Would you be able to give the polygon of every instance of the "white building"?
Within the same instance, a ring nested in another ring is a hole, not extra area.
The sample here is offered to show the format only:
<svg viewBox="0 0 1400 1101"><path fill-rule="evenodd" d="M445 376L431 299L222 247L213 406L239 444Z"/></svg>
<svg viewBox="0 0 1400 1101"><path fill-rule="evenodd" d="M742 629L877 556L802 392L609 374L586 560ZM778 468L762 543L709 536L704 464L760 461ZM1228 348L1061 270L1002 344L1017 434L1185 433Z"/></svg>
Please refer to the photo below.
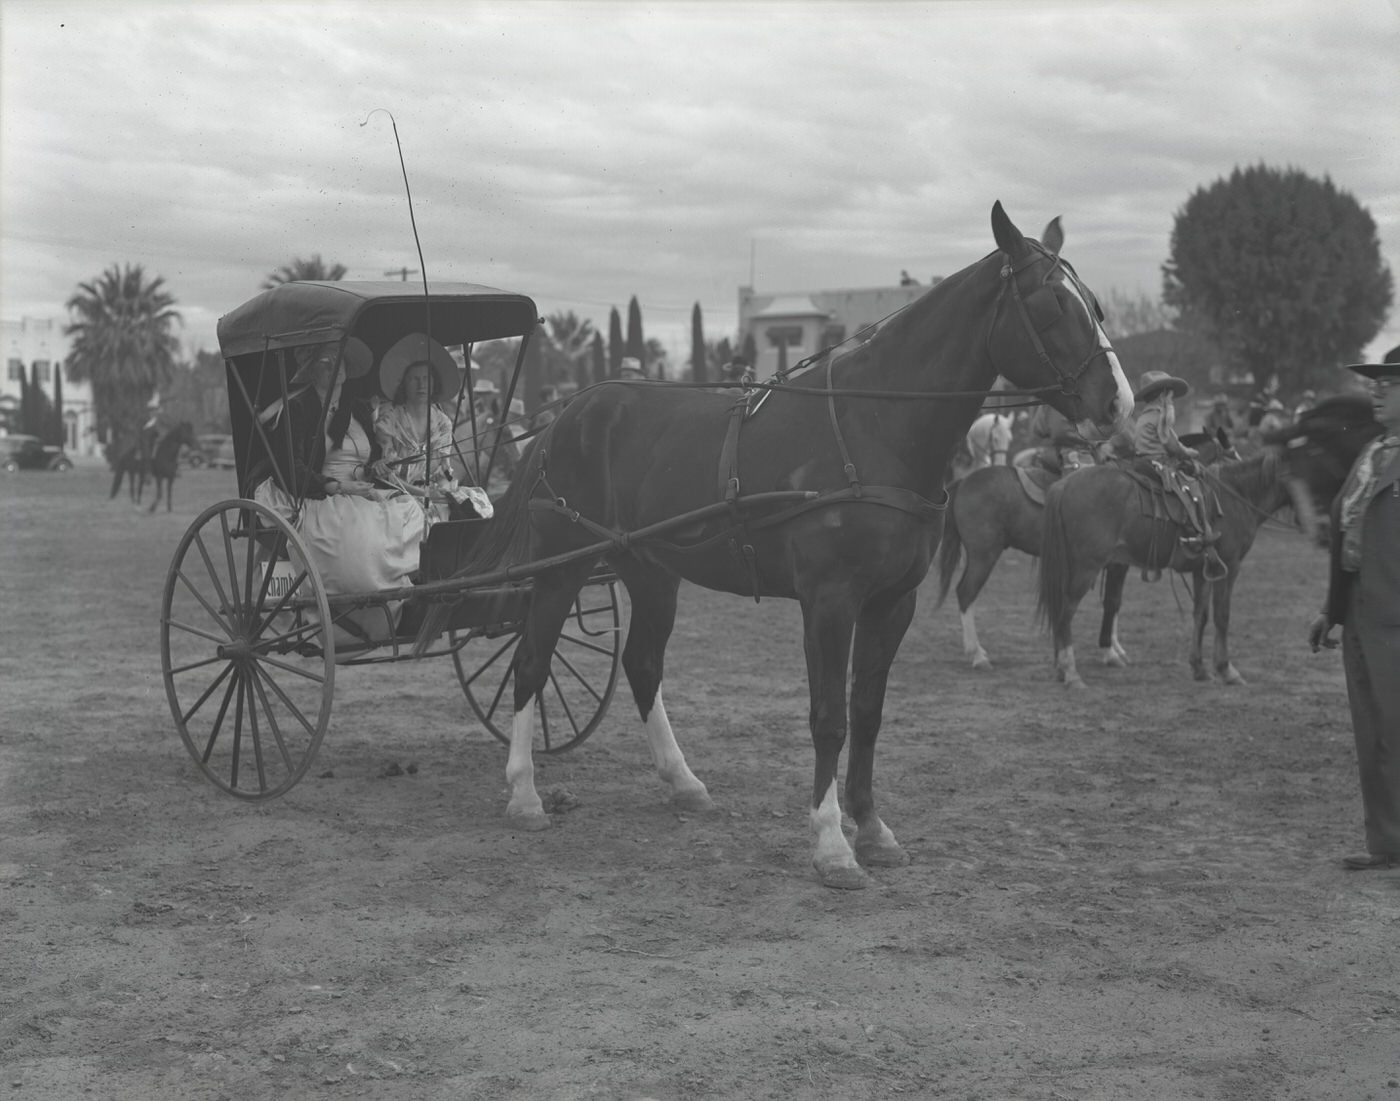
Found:
<svg viewBox="0 0 1400 1101"><path fill-rule="evenodd" d="M752 334L756 350L755 375L760 379L771 376L779 366L779 345L785 346L787 366L792 367L807 356L852 337L919 298L940 280L927 284L911 283L886 287L814 291L787 291L758 293L745 285L738 288L738 324L740 349L747 335Z"/></svg>
<svg viewBox="0 0 1400 1101"><path fill-rule="evenodd" d="M3 335L5 366L0 378L0 420L9 426L17 416L22 390L21 378L27 373L53 399L56 373L62 369L69 350L69 342L62 332L62 323L56 320L25 317L20 320L0 320L0 331ZM63 379L63 410L67 450L74 455L94 455L99 452L95 429L95 416L90 386L86 383L73 383L65 372Z"/></svg>

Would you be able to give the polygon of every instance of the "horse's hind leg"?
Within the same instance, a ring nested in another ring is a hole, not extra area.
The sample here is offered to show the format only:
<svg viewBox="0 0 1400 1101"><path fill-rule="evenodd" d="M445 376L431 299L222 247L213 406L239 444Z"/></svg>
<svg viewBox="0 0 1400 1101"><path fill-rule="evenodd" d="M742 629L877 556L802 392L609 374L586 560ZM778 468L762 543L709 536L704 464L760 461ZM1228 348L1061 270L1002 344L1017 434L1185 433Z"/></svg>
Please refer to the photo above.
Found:
<svg viewBox="0 0 1400 1101"><path fill-rule="evenodd" d="M1121 610L1124 587L1129 566L1121 563L1110 563L1104 570L1102 619L1099 639L1102 661L1105 666L1125 667L1128 663L1127 654L1119 639L1118 630L1118 617Z"/></svg>
<svg viewBox="0 0 1400 1101"><path fill-rule="evenodd" d="M966 561L963 574L956 588L963 631L963 649L974 670L992 670L992 664L977 635L973 606L1005 547L999 544L989 548L975 547L964 537L964 546Z"/></svg>
<svg viewBox="0 0 1400 1101"><path fill-rule="evenodd" d="M917 595L913 590L893 599L865 607L855 625L850 700L850 753L848 761L846 789L848 808L856 823L855 856L862 865L897 866L908 863L908 856L876 812L873 790L873 766L875 747L881 723L889 670L915 611Z"/></svg>
<svg viewBox="0 0 1400 1101"><path fill-rule="evenodd" d="M1061 616L1053 625L1053 630L1057 676L1067 688L1086 688L1085 684L1078 673L1073 647L1072 624L1079 605L1092 586L1098 570L1075 563L1069 576L1064 609Z"/></svg>
<svg viewBox="0 0 1400 1101"><path fill-rule="evenodd" d="M506 812L507 817L526 830L545 830L550 824L534 784L533 745L535 702L547 683L557 642L578 593L591 570L591 563L585 562L536 576L527 620L512 662L514 678L514 710L506 776L510 792Z"/></svg>
<svg viewBox="0 0 1400 1101"><path fill-rule="evenodd" d="M630 556L620 556L612 562L629 595L631 611L627 640L622 655L622 664L640 716L645 725L647 740L659 778L670 786L672 803L680 809L695 811L710 810L714 805L705 785L692 773L676 740L662 698L665 650L675 623L679 579L675 575Z"/></svg>
<svg viewBox="0 0 1400 1101"><path fill-rule="evenodd" d="M809 815L815 838L813 864L823 885L857 890L868 885L869 877L860 866L842 830L836 775L847 729L847 679L856 614L855 603L847 583L830 582L803 596L804 644L808 676L810 705L809 720L815 755L813 791Z"/></svg>
<svg viewBox="0 0 1400 1101"><path fill-rule="evenodd" d="M1214 657L1216 673L1225 685L1246 685L1246 680L1233 665L1229 656L1228 635L1232 590L1238 575L1239 562L1232 564L1227 577L1211 584L1215 627L1215 642Z"/></svg>

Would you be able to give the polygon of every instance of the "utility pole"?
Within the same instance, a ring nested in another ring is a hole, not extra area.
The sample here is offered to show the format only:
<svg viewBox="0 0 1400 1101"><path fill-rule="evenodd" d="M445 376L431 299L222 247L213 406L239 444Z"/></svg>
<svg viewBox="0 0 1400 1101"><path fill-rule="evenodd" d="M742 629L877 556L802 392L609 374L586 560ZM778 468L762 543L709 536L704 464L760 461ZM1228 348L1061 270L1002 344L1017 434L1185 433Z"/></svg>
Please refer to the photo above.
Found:
<svg viewBox="0 0 1400 1101"><path fill-rule="evenodd" d="M414 274L418 274L418 269L409 269L405 267L403 268L390 270L383 273L385 276L400 275L402 281L406 282L409 275Z"/></svg>

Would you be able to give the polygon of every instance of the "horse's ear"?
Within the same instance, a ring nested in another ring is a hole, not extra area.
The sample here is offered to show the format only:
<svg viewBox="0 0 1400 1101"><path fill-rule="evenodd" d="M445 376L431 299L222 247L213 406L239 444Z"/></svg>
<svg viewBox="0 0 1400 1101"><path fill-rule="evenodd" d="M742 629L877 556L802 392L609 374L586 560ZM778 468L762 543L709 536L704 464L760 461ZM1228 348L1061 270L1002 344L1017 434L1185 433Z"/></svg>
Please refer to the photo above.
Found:
<svg viewBox="0 0 1400 1101"><path fill-rule="evenodd" d="M1041 244L1053 254L1059 255L1064 242L1064 235L1060 216L1056 215L1047 225L1042 235Z"/></svg>
<svg viewBox="0 0 1400 1101"><path fill-rule="evenodd" d="M1011 221L999 200L994 203L991 214L991 222L995 240L1000 251L1014 262L1022 258L1028 250L1024 236Z"/></svg>

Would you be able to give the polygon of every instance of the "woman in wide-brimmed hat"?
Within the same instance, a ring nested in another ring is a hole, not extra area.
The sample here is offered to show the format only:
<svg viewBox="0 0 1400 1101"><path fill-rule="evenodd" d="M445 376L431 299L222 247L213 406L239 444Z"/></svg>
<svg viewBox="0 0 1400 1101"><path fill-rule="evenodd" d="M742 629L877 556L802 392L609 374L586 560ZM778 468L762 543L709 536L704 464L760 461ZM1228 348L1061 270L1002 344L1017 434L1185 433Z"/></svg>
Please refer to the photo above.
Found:
<svg viewBox="0 0 1400 1101"><path fill-rule="evenodd" d="M1165 488L1176 493L1186 507L1188 516L1198 534L1182 539L1183 549L1190 553L1204 556L1204 569L1206 580L1220 580L1228 572L1213 545L1220 537L1212 528L1200 490L1194 479L1181 469L1182 462L1193 467L1198 453L1182 444L1175 430L1174 398L1185 396L1191 389L1186 381L1162 371L1151 370L1144 373L1134 394L1135 403L1129 435L1130 449L1137 457L1152 461L1160 473Z"/></svg>
<svg viewBox="0 0 1400 1101"><path fill-rule="evenodd" d="M452 421L436 403L455 397L461 385L461 376L455 360L440 343L422 332L405 335L385 352L379 371L381 391L391 400L380 407L375 426L390 481L425 499L433 491L449 495L460 504L469 499L476 514L489 517L492 508L486 494L475 487L459 486L452 460L455 452Z"/></svg>

